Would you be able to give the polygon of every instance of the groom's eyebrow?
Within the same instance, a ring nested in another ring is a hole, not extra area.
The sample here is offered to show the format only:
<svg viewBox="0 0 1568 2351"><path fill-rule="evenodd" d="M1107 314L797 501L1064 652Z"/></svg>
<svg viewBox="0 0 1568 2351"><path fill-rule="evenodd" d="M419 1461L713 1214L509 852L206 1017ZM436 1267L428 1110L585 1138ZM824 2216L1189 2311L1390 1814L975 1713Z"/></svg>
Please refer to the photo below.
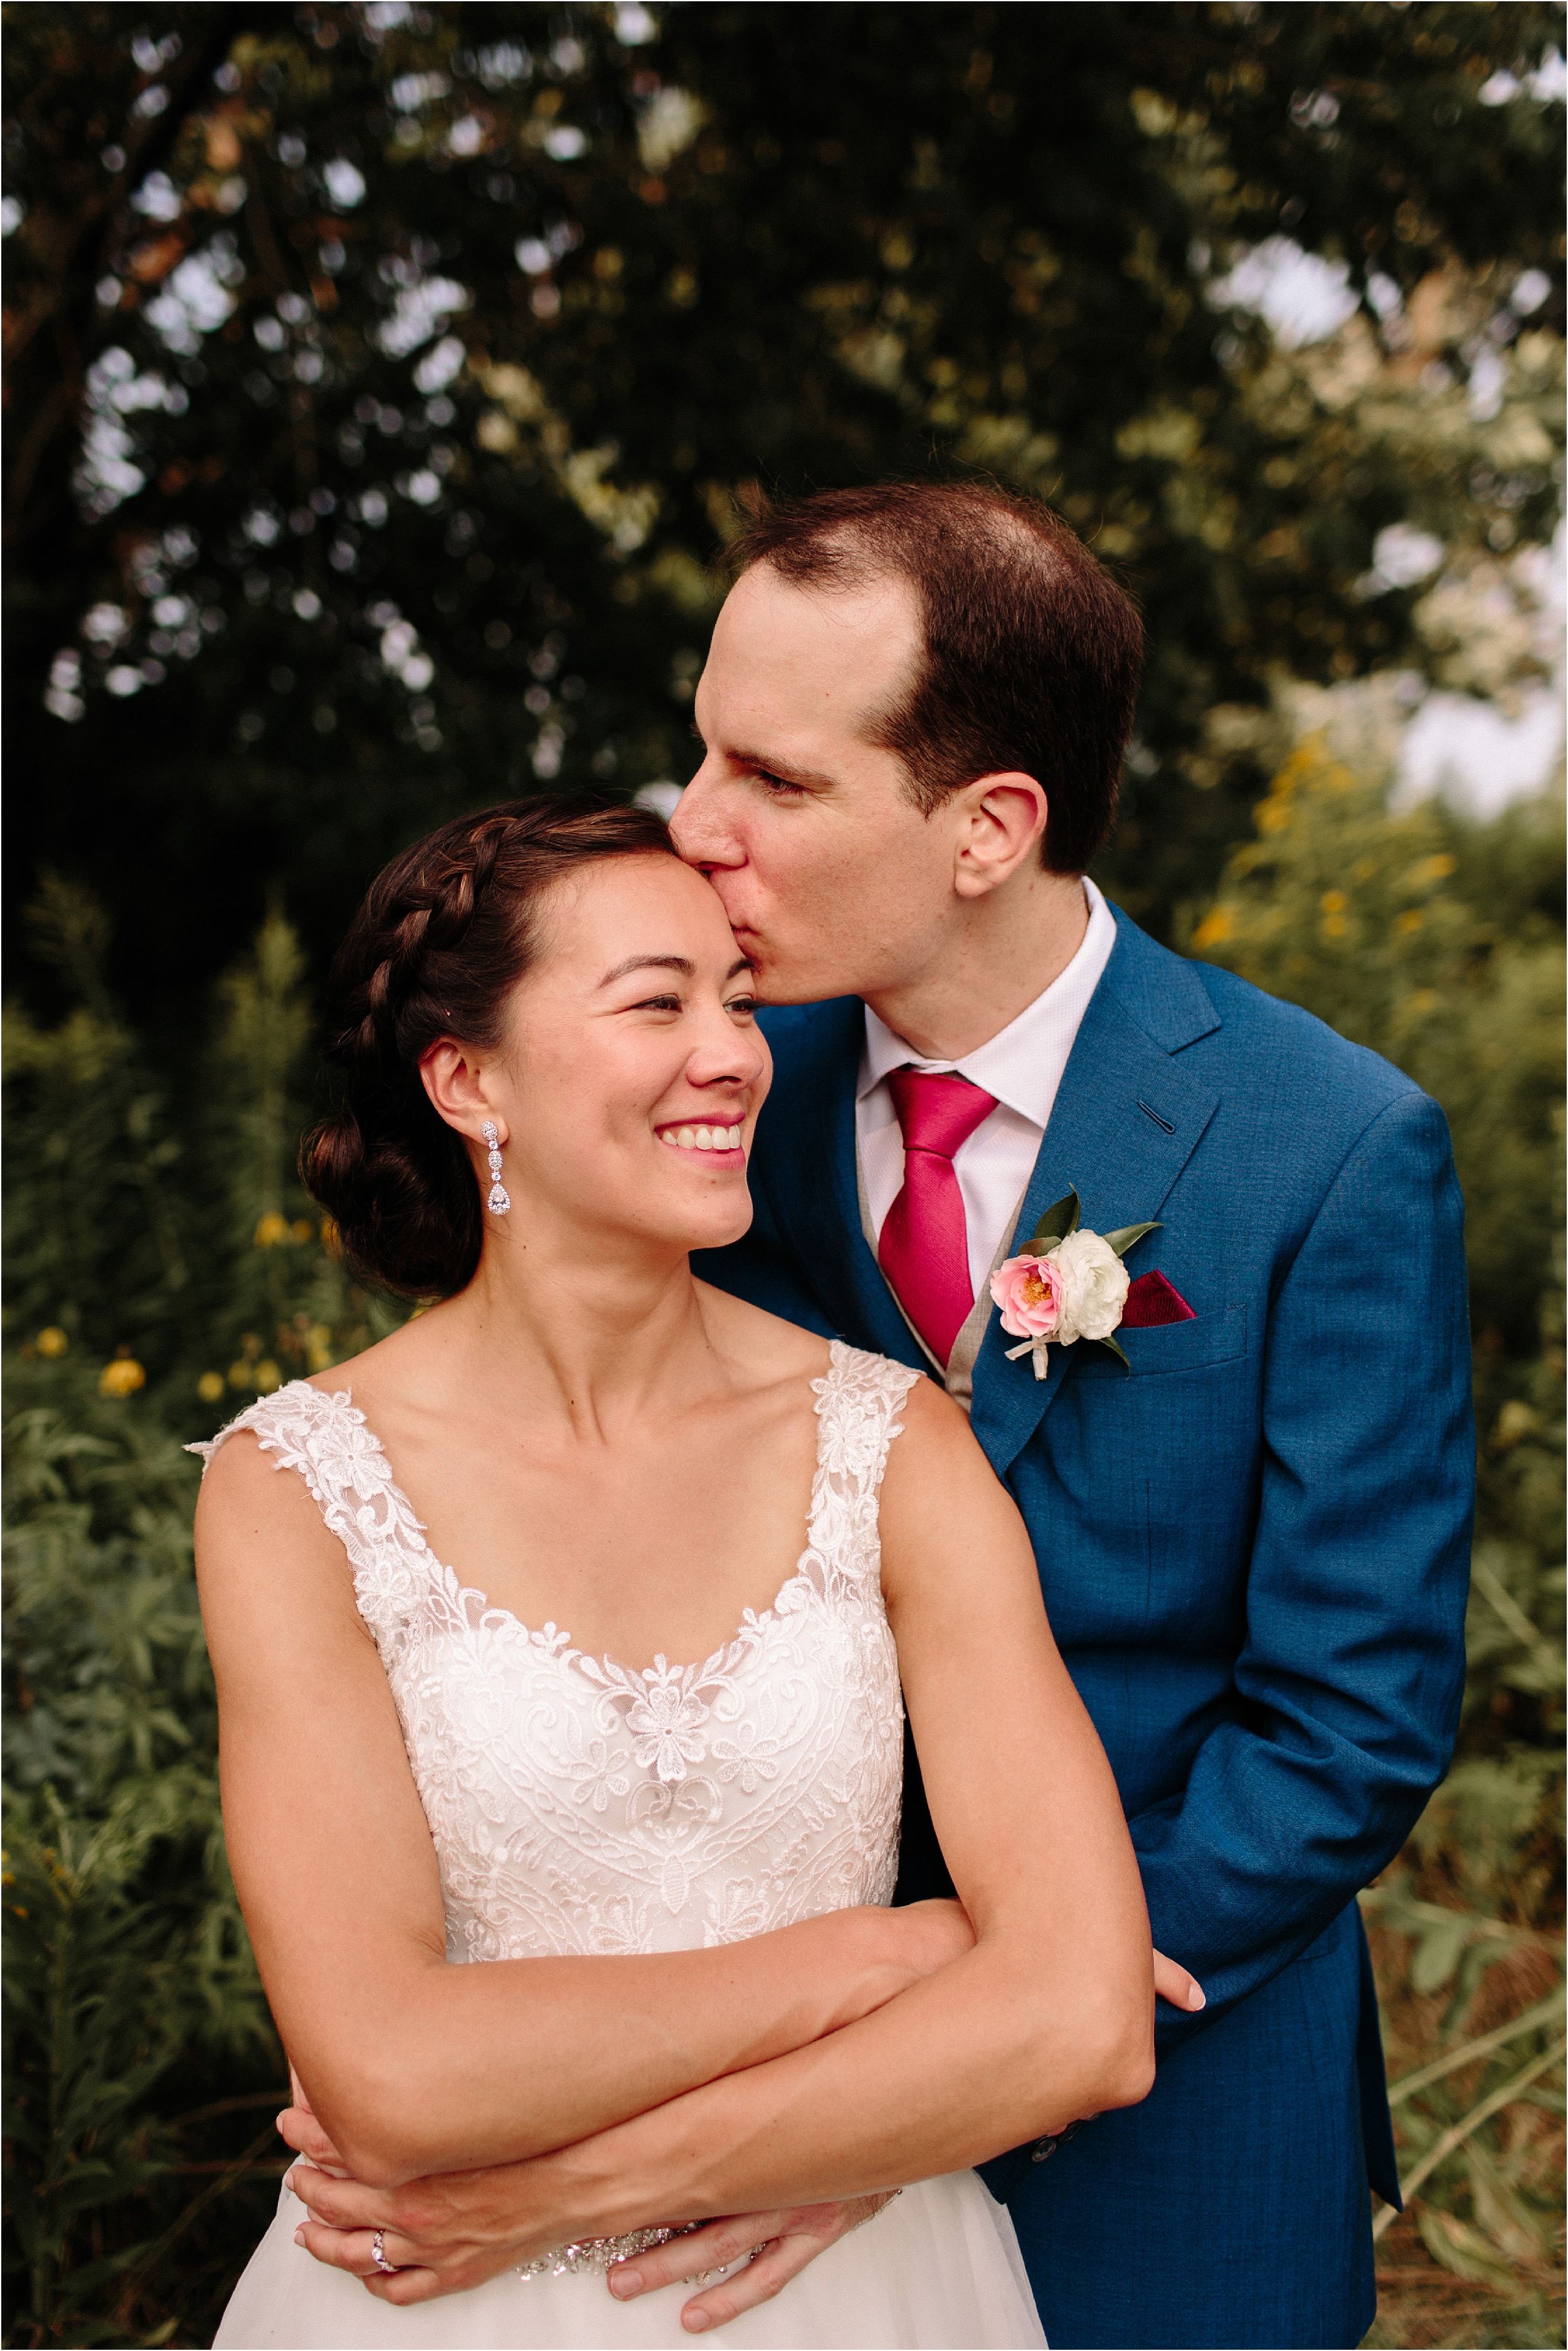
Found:
<svg viewBox="0 0 1568 2351"><path fill-rule="evenodd" d="M741 748L733 748L726 754L736 764L778 776L787 781L814 783L830 786L836 780L832 777L789 761Z"/></svg>
<svg viewBox="0 0 1568 2351"><path fill-rule="evenodd" d="M723 747L723 756L734 764L778 775L783 779L815 783L831 786L837 780L827 774L740 747ZM710 747L694 719L689 730L693 737L706 749Z"/></svg>

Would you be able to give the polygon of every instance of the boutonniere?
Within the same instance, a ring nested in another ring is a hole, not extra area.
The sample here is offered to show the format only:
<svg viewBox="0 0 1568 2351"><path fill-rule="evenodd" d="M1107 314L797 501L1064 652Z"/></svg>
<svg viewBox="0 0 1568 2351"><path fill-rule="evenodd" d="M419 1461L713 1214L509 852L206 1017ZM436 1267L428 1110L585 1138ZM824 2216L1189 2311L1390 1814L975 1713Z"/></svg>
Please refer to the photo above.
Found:
<svg viewBox="0 0 1568 2351"><path fill-rule="evenodd" d="M1008 1259L990 1278L990 1293L1001 1314L1002 1330L1024 1343L1005 1352L1009 1362L1032 1353L1035 1378L1046 1379L1050 1344L1070 1345L1082 1339L1105 1345L1130 1372L1130 1361L1113 1335L1122 1322L1131 1280L1120 1259L1137 1240L1159 1227L1153 1222L1139 1223L1103 1235L1080 1228L1080 1201L1074 1188L1041 1217L1028 1252Z"/></svg>

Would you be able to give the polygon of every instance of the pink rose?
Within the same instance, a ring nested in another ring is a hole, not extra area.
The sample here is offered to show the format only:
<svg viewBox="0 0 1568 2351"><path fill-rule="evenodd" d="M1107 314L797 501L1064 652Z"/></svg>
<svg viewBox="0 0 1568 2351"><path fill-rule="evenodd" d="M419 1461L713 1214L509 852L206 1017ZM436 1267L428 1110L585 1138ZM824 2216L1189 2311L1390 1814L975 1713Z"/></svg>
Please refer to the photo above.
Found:
<svg viewBox="0 0 1568 2351"><path fill-rule="evenodd" d="M1053 1259L1025 1255L1008 1259L989 1279L991 1299L1001 1311L1002 1330L1019 1339L1051 1338L1057 1331L1061 1321L1065 1287L1061 1269Z"/></svg>

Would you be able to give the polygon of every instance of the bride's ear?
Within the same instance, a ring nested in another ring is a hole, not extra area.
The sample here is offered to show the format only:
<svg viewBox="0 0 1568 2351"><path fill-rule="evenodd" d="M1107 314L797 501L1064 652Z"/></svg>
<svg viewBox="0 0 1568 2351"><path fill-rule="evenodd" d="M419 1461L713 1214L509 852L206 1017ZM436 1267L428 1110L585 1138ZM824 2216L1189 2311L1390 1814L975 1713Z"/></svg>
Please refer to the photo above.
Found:
<svg viewBox="0 0 1568 2351"><path fill-rule="evenodd" d="M498 1131L498 1140L503 1148L508 1137L507 1122L492 1100L487 1071L463 1045L450 1039L442 1039L423 1056L418 1065L420 1077L432 1105L444 1122L467 1138L477 1140L484 1122L492 1121Z"/></svg>

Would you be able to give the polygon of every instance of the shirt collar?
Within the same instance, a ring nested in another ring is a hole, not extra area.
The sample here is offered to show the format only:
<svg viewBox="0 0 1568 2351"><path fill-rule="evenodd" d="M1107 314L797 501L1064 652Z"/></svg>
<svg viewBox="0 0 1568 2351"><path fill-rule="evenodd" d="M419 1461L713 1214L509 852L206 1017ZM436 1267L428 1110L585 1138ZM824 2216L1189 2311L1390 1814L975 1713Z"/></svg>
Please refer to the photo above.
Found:
<svg viewBox="0 0 1568 2351"><path fill-rule="evenodd" d="M1116 941L1115 920L1097 886L1085 875L1082 883L1089 912L1086 934L1072 959L1053 982L1004 1029L960 1060L926 1061L865 1006L865 1050L862 1055L856 1099L862 1100L894 1070L909 1065L931 1073L955 1071L1043 1130L1072 1040Z"/></svg>

